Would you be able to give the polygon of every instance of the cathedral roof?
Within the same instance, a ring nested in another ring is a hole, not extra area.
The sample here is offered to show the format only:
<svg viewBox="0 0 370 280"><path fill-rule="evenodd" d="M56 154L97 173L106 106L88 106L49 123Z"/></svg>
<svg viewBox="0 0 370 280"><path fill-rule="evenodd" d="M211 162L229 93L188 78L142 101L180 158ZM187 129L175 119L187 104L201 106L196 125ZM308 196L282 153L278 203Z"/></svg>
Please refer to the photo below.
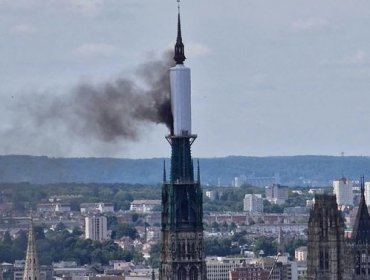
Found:
<svg viewBox="0 0 370 280"><path fill-rule="evenodd" d="M370 217L366 203L364 193L364 178L361 178L361 198L356 218L353 229L352 238L353 241L357 244L370 244Z"/></svg>

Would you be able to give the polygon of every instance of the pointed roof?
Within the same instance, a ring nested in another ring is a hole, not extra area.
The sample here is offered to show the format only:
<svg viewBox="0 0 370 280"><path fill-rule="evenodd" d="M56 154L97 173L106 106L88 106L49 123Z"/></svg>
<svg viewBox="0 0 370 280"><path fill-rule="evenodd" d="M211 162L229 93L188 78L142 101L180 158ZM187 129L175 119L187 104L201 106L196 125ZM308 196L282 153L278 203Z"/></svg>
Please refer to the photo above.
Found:
<svg viewBox="0 0 370 280"><path fill-rule="evenodd" d="M366 203L364 193L364 177L361 177L360 183L361 185L361 198L353 229L352 238L353 241L357 244L370 244L370 217Z"/></svg>
<svg viewBox="0 0 370 280"><path fill-rule="evenodd" d="M183 64L186 58L184 52L184 45L182 41L181 27L180 10L180 3L179 5L180 0L178 0L178 16L177 33L177 37L175 46L174 51L174 59L176 62L176 64Z"/></svg>
<svg viewBox="0 0 370 280"><path fill-rule="evenodd" d="M38 258L36 248L35 233L34 235L33 220L31 216L30 226L28 236L28 240L27 251L26 255L24 272L23 276L23 280L40 280L40 272Z"/></svg>

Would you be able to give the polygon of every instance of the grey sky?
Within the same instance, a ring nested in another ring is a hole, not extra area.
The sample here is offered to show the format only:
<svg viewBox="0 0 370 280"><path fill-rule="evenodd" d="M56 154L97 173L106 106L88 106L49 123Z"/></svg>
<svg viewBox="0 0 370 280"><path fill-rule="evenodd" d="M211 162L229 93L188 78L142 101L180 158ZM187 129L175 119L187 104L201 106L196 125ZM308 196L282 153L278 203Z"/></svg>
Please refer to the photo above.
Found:
<svg viewBox="0 0 370 280"><path fill-rule="evenodd" d="M282 1L216 0L183 0L182 9L183 34L188 66L192 67L193 129L199 136L193 147L193 154L197 156L326 154L369 155L370 151L370 21L370 2L335 0L319 1L297 0ZM43 102L42 95L64 97L83 80L97 83L121 76L131 76L138 65L154 56L158 57L167 49L173 46L176 33L176 0L0 0L0 119L0 153L66 156L162 157L170 155L168 145L163 136L168 133L163 125L142 126L141 141L134 143L124 140L104 144L97 139L77 137L61 126L34 127L24 101L37 104Z"/></svg>

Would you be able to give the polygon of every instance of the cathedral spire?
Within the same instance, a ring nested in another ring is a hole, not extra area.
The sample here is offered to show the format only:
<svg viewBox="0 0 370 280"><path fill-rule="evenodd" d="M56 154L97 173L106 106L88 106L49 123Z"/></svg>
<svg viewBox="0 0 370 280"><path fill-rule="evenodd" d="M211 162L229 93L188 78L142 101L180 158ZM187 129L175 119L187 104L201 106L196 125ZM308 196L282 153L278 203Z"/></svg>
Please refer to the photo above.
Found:
<svg viewBox="0 0 370 280"><path fill-rule="evenodd" d="M182 41L181 27L180 10L180 0L178 0L178 16L177 33L177 37L175 46L174 51L174 59L176 62L176 64L183 64L186 58L184 52L184 45Z"/></svg>
<svg viewBox="0 0 370 280"><path fill-rule="evenodd" d="M159 280L175 279L180 280L206 280L206 267L204 250L203 227L202 189L199 182L194 180L194 166L191 153L191 147L197 136L191 130L191 70L183 64L185 58L181 32L180 8L178 4L178 15L177 38L174 51L174 58L176 65L170 69L171 107L173 115L173 133L165 137L171 146L171 169L168 181L163 182L162 189L162 215L161 238L161 255L159 273Z"/></svg>
<svg viewBox="0 0 370 280"><path fill-rule="evenodd" d="M353 231L352 236L354 242L358 244L370 244L370 235L369 237L368 233L370 230L370 217L366 203L365 199L364 190L364 177L360 177L360 181L361 197L355 222L353 227Z"/></svg>
<svg viewBox="0 0 370 280"><path fill-rule="evenodd" d="M28 241L26 257L25 262L25 267L23 276L23 280L40 280L40 272L38 258L36 248L35 236L34 232L32 214L31 214L29 231L28 236Z"/></svg>

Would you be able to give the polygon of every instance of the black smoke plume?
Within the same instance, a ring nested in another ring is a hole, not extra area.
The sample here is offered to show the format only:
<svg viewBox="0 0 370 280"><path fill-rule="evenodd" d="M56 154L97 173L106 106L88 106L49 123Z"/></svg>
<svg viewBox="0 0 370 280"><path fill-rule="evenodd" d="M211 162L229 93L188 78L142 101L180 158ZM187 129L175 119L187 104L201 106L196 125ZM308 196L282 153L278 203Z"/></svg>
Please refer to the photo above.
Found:
<svg viewBox="0 0 370 280"><path fill-rule="evenodd" d="M71 94L56 98L47 97L42 104L32 109L31 115L35 118L38 126L60 123L66 127L67 132L71 132L83 137L93 137L105 142L112 142L122 138L134 141L140 137L140 128L148 123L165 124L172 134L173 128L173 118L171 110L170 95L169 68L173 66L173 53L169 51L160 59L141 64L132 78L122 77L100 84L82 83L75 88Z"/></svg>

